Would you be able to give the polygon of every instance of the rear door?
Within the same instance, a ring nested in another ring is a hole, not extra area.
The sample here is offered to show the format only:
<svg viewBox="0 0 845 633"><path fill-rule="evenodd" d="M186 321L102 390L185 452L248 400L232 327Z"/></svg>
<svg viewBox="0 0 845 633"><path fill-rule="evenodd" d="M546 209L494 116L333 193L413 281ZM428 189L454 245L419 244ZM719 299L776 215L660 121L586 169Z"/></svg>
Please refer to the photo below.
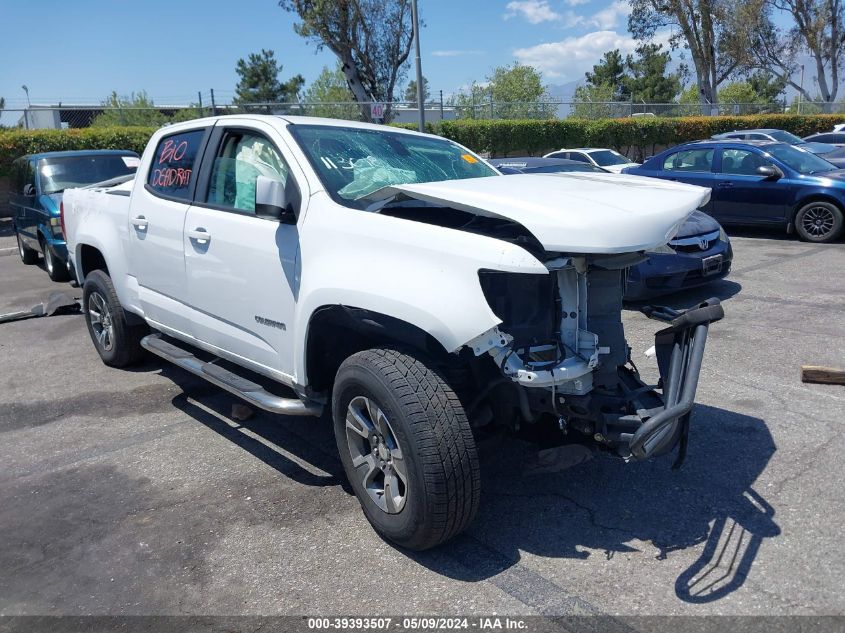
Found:
<svg viewBox="0 0 845 633"><path fill-rule="evenodd" d="M714 191L712 198L713 214L720 222L731 223L784 223L788 203L792 197L787 179L769 180L757 173L758 166L773 165L758 149L749 147L726 148L721 149L720 171L716 174Z"/></svg>
<svg viewBox="0 0 845 633"><path fill-rule="evenodd" d="M25 243L33 248L40 250L37 231L38 212L37 210L36 163L35 159L21 159L17 162L17 166L14 177L13 190L10 196L10 203L15 221L15 225Z"/></svg>
<svg viewBox="0 0 845 633"><path fill-rule="evenodd" d="M260 372L285 380L293 373L294 310L299 280L298 268L299 242L297 225L257 216L255 210L256 179L260 175L283 182L299 191L301 200L308 200L304 175L298 168L287 147L274 142L279 134L267 123L245 121L241 124L218 125L209 145L195 202L187 214L184 244L188 290L194 336L201 341L227 353Z"/></svg>
<svg viewBox="0 0 845 633"><path fill-rule="evenodd" d="M680 150L667 155L663 160L663 164L659 166L658 176L665 179L711 188L714 184L714 176L713 171L715 152L714 147L694 147ZM704 210L710 213L711 201Z"/></svg>
<svg viewBox="0 0 845 633"><path fill-rule="evenodd" d="M185 218L195 191L199 163L210 128L199 128L174 133L161 138L148 165L144 184L137 183L132 194L128 231L130 274L136 277L139 290L139 298L146 316L157 324L181 334L188 334L191 328L186 304L187 292L184 257L183 237Z"/></svg>

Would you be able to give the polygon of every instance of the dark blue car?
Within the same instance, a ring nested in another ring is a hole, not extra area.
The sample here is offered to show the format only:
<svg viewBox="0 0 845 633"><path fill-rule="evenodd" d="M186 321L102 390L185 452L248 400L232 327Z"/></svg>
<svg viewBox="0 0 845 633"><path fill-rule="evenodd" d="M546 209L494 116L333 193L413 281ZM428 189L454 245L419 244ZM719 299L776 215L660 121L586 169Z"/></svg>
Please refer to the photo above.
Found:
<svg viewBox="0 0 845 633"><path fill-rule="evenodd" d="M625 300L640 300L702 285L727 276L730 270L733 255L730 241L721 226L711 217L697 210L688 218L672 241L668 244L648 252L648 260L629 269L627 278ZM611 174L607 170L577 161L558 159L525 157L517 158L494 159L489 161L504 174L527 173L544 174L574 172L596 172Z"/></svg>
<svg viewBox="0 0 845 633"><path fill-rule="evenodd" d="M722 141L708 140L688 143L671 148L649 159L642 166L625 169L624 173L655 177L712 188L712 198L704 210L723 224L780 227L790 232L794 229L802 240L814 242L831 242L842 233L845 204L845 170L840 170L820 156L788 144L768 141Z"/></svg>
<svg viewBox="0 0 845 633"><path fill-rule="evenodd" d="M84 151L50 152L24 156L14 161L11 172L11 189L9 201L20 256L24 264L35 264L42 253L47 272L53 281L64 281L69 279L67 252L60 219L60 207L63 191L68 188L81 187L134 173L138 166L139 158L135 152L120 150L92 150Z"/></svg>

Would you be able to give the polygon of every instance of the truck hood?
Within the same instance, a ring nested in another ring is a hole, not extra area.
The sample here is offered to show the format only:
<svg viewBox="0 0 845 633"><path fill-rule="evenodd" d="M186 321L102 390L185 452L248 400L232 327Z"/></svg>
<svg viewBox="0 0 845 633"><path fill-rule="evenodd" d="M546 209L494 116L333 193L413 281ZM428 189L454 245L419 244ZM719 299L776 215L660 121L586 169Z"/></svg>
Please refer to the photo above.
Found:
<svg viewBox="0 0 845 633"><path fill-rule="evenodd" d="M522 174L389 186L367 195L365 199L373 202L394 199L410 198L479 215L507 219L517 222L534 235L547 251L578 253L620 253L644 250L667 243L692 212L709 201L710 189L640 176L578 172L540 175Z"/></svg>

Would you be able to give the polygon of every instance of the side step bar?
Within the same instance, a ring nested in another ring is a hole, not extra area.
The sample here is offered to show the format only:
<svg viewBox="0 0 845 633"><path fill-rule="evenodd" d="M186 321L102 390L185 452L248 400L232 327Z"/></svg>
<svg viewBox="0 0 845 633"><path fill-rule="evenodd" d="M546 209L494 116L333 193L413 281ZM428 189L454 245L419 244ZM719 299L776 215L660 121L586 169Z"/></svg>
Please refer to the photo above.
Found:
<svg viewBox="0 0 845 633"><path fill-rule="evenodd" d="M170 343L162 338L161 334L151 334L141 339L141 345L147 350L189 372L194 374L260 408L273 413L296 416L319 416L322 412L322 406L315 403L308 403L296 398L285 398L272 394L259 385L244 378L215 364L202 361L188 351Z"/></svg>

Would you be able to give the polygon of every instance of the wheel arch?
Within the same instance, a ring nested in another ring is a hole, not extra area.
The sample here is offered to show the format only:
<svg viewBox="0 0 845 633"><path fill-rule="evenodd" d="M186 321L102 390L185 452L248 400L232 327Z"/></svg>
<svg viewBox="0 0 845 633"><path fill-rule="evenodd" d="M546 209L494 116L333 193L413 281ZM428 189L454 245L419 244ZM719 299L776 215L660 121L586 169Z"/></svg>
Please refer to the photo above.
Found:
<svg viewBox="0 0 845 633"><path fill-rule="evenodd" d="M88 243L82 243L77 245L77 268L80 281L84 282L85 277L94 270L102 270L108 275L110 274L108 265L104 255L101 249Z"/></svg>
<svg viewBox="0 0 845 633"><path fill-rule="evenodd" d="M790 215L788 219L790 224L794 225L797 215L801 208L812 202L826 202L835 205L841 212L845 214L845 205L833 195L821 192L814 192L798 200L791 211Z"/></svg>
<svg viewBox="0 0 845 633"><path fill-rule="evenodd" d="M388 315L366 309L342 305L325 305L313 311L309 320L305 337L304 364L305 383L311 392L324 392L330 388L340 364L352 354L376 347L398 347L415 350L426 357L435 359L448 357L449 353L436 338L416 325Z"/></svg>

